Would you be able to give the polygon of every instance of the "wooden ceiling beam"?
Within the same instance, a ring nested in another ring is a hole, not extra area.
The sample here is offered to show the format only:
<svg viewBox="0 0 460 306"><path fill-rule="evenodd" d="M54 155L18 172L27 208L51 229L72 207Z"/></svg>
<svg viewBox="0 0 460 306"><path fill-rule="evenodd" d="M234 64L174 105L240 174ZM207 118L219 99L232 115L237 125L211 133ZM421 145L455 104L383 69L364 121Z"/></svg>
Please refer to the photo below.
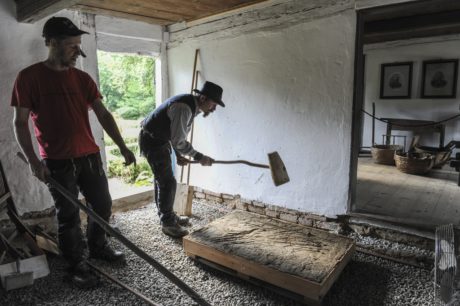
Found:
<svg viewBox="0 0 460 306"><path fill-rule="evenodd" d="M132 20L140 21L152 24L161 25L167 25L176 22L176 20L172 19L161 18L150 16L131 13L126 13L126 12L107 9L103 9L84 5L78 5L73 5L70 9L92 14L105 16L109 16L127 19Z"/></svg>
<svg viewBox="0 0 460 306"><path fill-rule="evenodd" d="M75 4L80 0L15 0L16 4L16 17L18 22L33 23L39 20L56 13L63 9L67 9Z"/></svg>

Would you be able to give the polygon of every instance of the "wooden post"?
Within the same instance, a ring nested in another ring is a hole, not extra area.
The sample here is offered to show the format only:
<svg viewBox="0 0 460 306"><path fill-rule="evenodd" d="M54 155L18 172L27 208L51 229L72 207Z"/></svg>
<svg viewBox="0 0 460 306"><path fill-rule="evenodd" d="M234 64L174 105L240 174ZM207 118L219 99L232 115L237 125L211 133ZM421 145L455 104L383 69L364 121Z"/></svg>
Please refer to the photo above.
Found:
<svg viewBox="0 0 460 306"><path fill-rule="evenodd" d="M192 216L192 203L194 190L193 187L188 185L189 184L181 183L177 183L177 185L173 210L178 215Z"/></svg>
<svg viewBox="0 0 460 306"><path fill-rule="evenodd" d="M371 145L372 147L375 143L375 102L373 102L372 105L372 141Z"/></svg>
<svg viewBox="0 0 460 306"><path fill-rule="evenodd" d="M194 61L192 78L191 89L190 93L193 94L193 90L195 86L196 80L195 81L196 73L196 69L199 52L199 49L196 49L195 52L195 56ZM183 182L184 166L181 166L181 175L180 180L181 184ZM193 128L193 125L192 126Z"/></svg>

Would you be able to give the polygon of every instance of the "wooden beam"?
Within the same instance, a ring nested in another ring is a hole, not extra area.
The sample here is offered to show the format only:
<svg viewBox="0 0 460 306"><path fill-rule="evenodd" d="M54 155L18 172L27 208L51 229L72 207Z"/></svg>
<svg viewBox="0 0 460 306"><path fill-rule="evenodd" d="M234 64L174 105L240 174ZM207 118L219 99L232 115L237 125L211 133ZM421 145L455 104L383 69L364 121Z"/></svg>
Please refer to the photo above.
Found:
<svg viewBox="0 0 460 306"><path fill-rule="evenodd" d="M117 17L126 19L133 20L159 25L167 25L176 22L174 19L162 18L153 17L145 15L136 14L123 12L124 11L120 11L105 9L100 8L76 4L78 5L74 5L69 9L77 10L85 13L89 13L97 15Z"/></svg>
<svg viewBox="0 0 460 306"><path fill-rule="evenodd" d="M16 2L17 21L20 22L33 23L39 20L56 13L61 10L66 9L76 4L80 0L15 0Z"/></svg>
<svg viewBox="0 0 460 306"><path fill-rule="evenodd" d="M437 13L442 12L451 11L460 9L460 1L444 0L422 0L408 3L397 4L367 9L361 11L363 14L363 18L366 23L370 21L383 20L405 17Z"/></svg>
<svg viewBox="0 0 460 306"><path fill-rule="evenodd" d="M460 22L458 21L460 17L460 10L456 10L429 14L425 14L416 16L395 18L387 20L383 20L368 22L365 24L364 39L364 43L376 43L386 41L390 41L423 37L455 34L460 32Z"/></svg>

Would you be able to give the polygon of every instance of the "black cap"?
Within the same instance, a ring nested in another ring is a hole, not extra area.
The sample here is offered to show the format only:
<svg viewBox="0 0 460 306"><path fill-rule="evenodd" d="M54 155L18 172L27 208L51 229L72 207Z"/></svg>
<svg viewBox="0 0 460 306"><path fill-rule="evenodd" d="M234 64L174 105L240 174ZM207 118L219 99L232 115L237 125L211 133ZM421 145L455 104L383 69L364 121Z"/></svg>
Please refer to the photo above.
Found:
<svg viewBox="0 0 460 306"><path fill-rule="evenodd" d="M218 104L223 107L225 107L225 105L222 100L223 88L218 85L214 83L207 81L203 85L201 90L195 89L193 91L200 94L204 95L213 100Z"/></svg>
<svg viewBox="0 0 460 306"><path fill-rule="evenodd" d="M63 17L51 17L45 24L43 28L43 32L42 36L46 38L51 38L59 36L78 36L84 34L89 34L88 32L80 30L70 19Z"/></svg>

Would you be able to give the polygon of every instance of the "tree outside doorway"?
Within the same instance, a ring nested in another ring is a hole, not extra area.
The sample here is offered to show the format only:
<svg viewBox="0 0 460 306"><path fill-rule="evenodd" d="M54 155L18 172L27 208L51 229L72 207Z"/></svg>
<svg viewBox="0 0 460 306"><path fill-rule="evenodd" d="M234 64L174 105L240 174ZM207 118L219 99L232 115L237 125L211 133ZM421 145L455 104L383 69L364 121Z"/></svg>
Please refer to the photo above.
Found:
<svg viewBox="0 0 460 306"><path fill-rule="evenodd" d="M121 54L98 51L99 75L100 87L104 104L114 116L123 138L129 148L139 157L138 137L140 121L155 107L155 90L154 81L155 59L147 56ZM145 158L137 157L138 161L136 166L127 167L123 165L124 160L118 148L107 134L103 134L107 159L107 173L109 178L119 178L125 183L140 186L150 186L153 178L153 174Z"/></svg>

